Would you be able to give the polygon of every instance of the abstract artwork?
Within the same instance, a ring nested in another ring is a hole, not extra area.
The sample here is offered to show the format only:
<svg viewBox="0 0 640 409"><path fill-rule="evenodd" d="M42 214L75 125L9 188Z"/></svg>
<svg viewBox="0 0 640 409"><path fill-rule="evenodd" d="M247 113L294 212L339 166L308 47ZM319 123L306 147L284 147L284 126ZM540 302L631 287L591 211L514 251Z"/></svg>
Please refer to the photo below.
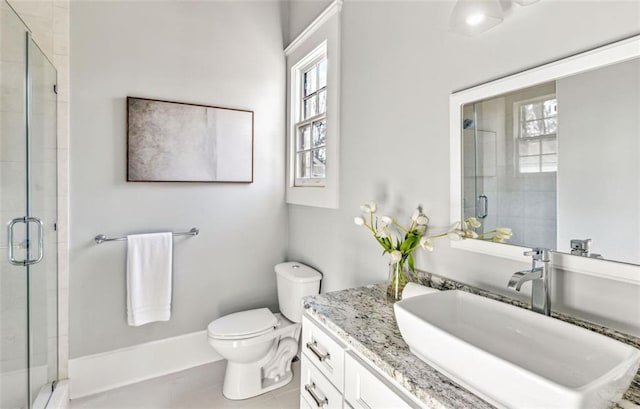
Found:
<svg viewBox="0 0 640 409"><path fill-rule="evenodd" d="M127 182L204 182L253 183L253 111L131 97L127 97L127 118L128 122L127 145Z"/></svg>

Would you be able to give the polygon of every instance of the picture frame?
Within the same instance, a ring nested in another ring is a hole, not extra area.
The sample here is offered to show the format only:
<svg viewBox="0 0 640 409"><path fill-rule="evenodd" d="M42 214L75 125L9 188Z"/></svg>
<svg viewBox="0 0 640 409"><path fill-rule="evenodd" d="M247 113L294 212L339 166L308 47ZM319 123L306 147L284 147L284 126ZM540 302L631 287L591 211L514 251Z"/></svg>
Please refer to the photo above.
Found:
<svg viewBox="0 0 640 409"><path fill-rule="evenodd" d="M254 112L247 110L127 96L127 182L190 182L213 183L253 183Z"/></svg>

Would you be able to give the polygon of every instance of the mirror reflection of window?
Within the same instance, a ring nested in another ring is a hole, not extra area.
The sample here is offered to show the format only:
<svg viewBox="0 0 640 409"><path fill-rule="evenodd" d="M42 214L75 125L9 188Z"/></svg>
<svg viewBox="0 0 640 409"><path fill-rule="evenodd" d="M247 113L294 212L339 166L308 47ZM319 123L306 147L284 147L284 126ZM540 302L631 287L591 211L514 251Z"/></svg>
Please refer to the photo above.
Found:
<svg viewBox="0 0 640 409"><path fill-rule="evenodd" d="M530 173L557 172L558 163L557 146L557 100L554 94L544 97L525 101L517 102L514 107L515 115L515 133L517 140L517 160L519 173Z"/></svg>

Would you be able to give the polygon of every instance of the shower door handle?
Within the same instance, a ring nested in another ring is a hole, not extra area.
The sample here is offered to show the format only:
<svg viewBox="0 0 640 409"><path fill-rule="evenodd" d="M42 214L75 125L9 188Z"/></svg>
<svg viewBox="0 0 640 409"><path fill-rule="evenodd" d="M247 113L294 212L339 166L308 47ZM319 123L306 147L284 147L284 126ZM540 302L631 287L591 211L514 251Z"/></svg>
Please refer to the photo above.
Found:
<svg viewBox="0 0 640 409"><path fill-rule="evenodd" d="M486 218L488 214L488 198L485 194L478 196L478 209L479 207L477 218L482 219Z"/></svg>
<svg viewBox="0 0 640 409"><path fill-rule="evenodd" d="M23 266L36 264L43 260L44 252L44 237L43 233L44 227L42 220L36 217L23 217L12 219L7 226L8 230L8 254L9 262L13 265L19 265ZM14 230L14 226L18 223L23 223L28 224L33 222L37 224L38 228L38 257L34 259L16 260L14 256L14 246L13 242Z"/></svg>

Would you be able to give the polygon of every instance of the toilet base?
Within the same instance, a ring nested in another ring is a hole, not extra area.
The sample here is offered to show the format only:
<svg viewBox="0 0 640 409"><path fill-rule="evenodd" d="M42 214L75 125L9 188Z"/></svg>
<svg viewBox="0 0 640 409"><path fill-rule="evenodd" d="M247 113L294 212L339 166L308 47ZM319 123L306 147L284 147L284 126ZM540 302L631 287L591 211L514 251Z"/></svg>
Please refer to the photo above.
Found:
<svg viewBox="0 0 640 409"><path fill-rule="evenodd" d="M222 392L225 398L232 400L241 400L251 398L274 390L286 385L294 378L289 364L289 370L277 380L267 378L263 380L261 376L261 371L256 371L256 367L248 363L248 365L228 363Z"/></svg>
<svg viewBox="0 0 640 409"><path fill-rule="evenodd" d="M292 361L298 352L298 348L301 329L301 323L291 323L277 313L280 319L278 327L274 332L260 336L267 339L272 339L272 344L268 353L261 359L256 362L244 363L233 362L228 359L222 393L227 399L236 400L248 399L281 387L289 383L293 378L291 367Z"/></svg>

